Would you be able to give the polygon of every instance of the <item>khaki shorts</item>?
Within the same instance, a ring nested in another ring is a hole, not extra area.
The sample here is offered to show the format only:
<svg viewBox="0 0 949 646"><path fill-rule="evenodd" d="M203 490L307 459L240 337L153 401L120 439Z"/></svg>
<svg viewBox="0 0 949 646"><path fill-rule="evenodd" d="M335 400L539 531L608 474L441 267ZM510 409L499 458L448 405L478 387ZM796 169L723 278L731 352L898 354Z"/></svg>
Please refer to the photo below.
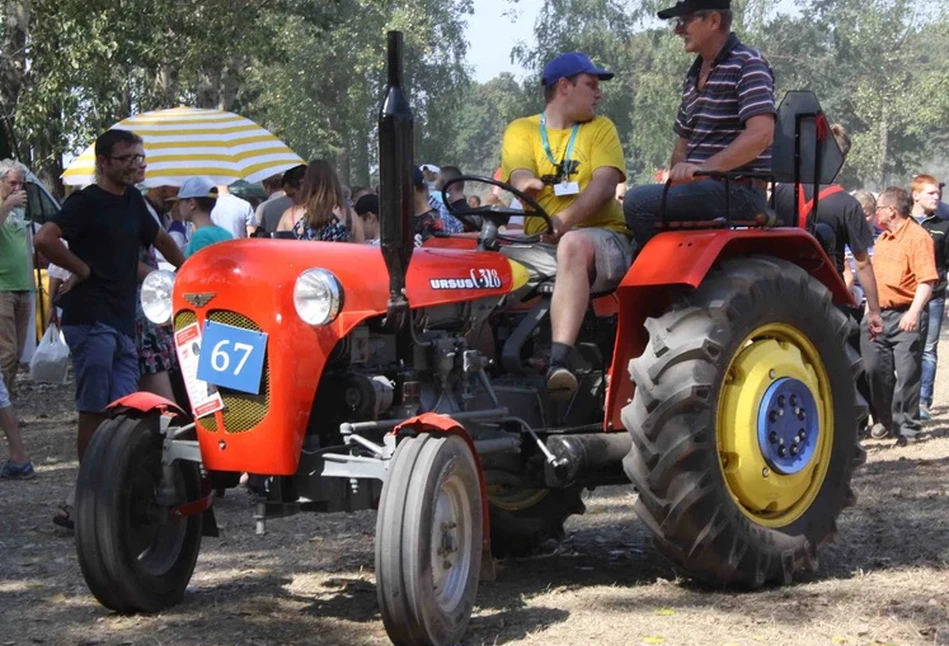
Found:
<svg viewBox="0 0 949 646"><path fill-rule="evenodd" d="M590 227L573 230L593 239L595 250L595 273L591 286L591 293L606 292L615 288L626 274L632 262L633 248L629 237L621 233L607 229ZM522 297L532 294L540 284L553 281L556 275L557 263L557 246L545 242L528 245L510 245L501 247L501 252L507 257L524 265L530 275L527 285L520 291Z"/></svg>

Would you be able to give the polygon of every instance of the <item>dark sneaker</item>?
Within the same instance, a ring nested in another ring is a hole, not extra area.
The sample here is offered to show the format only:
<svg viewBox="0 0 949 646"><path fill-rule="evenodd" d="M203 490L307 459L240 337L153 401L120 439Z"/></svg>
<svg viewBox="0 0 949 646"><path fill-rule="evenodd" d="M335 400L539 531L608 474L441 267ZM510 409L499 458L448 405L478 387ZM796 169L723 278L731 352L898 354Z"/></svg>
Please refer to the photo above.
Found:
<svg viewBox="0 0 949 646"><path fill-rule="evenodd" d="M924 404L925 403L920 403L919 408L919 414L920 420L930 420L932 419L930 411L928 405Z"/></svg>
<svg viewBox="0 0 949 646"><path fill-rule="evenodd" d="M0 471L0 479L30 480L36 476L32 463L28 461L22 464L17 464L8 460Z"/></svg>
<svg viewBox="0 0 949 646"><path fill-rule="evenodd" d="M547 373L547 391L552 400L568 400L572 397L578 386L578 382L576 376L568 368L561 366L551 366Z"/></svg>
<svg viewBox="0 0 949 646"><path fill-rule="evenodd" d="M878 440L885 439L889 434L888 429L884 425L880 423L876 423L870 430L870 434L871 438Z"/></svg>

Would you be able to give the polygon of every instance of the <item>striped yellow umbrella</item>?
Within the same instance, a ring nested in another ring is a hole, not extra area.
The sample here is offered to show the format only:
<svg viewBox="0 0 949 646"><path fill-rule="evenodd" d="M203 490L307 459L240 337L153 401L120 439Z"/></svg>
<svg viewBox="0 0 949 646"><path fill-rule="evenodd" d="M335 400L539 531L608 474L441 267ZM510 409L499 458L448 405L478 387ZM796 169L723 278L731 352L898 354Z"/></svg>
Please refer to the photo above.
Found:
<svg viewBox="0 0 949 646"><path fill-rule="evenodd" d="M143 138L147 164L145 186L180 186L189 177L197 175L210 177L216 184L229 185L239 179L255 182L303 163L302 159L285 144L264 128L244 117L225 111L180 107L140 114L121 121L110 128L130 130ZM91 145L67 167L61 177L66 185L84 186L95 182L94 149Z"/></svg>

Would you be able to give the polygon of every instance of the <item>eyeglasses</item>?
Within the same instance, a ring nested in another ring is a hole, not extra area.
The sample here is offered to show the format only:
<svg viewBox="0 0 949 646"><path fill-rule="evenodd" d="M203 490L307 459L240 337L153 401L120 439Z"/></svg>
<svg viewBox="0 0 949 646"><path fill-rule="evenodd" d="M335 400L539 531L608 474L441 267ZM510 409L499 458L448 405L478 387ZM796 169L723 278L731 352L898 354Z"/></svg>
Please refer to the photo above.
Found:
<svg viewBox="0 0 949 646"><path fill-rule="evenodd" d="M125 154L127 155L113 156L109 156L109 159L115 160L120 162L124 164L137 163L142 163L145 159L145 155L137 154Z"/></svg>
<svg viewBox="0 0 949 646"><path fill-rule="evenodd" d="M708 14L701 11L677 18L674 22L674 28L680 30L687 28L694 20L705 18Z"/></svg>

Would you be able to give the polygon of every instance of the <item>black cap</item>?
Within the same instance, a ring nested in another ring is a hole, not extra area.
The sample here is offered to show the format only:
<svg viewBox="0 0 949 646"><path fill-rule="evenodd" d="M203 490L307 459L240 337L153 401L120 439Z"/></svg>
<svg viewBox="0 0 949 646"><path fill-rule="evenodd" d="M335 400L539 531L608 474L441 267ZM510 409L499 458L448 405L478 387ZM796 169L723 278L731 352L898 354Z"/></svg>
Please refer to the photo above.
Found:
<svg viewBox="0 0 949 646"><path fill-rule="evenodd" d="M667 19L685 16L701 11L718 10L730 10L731 0L680 0L674 7L668 8L658 12L657 16L661 19Z"/></svg>
<svg viewBox="0 0 949 646"><path fill-rule="evenodd" d="M359 198L353 207L358 216L363 216L370 212L379 215L379 199L377 195L373 194L367 194Z"/></svg>

